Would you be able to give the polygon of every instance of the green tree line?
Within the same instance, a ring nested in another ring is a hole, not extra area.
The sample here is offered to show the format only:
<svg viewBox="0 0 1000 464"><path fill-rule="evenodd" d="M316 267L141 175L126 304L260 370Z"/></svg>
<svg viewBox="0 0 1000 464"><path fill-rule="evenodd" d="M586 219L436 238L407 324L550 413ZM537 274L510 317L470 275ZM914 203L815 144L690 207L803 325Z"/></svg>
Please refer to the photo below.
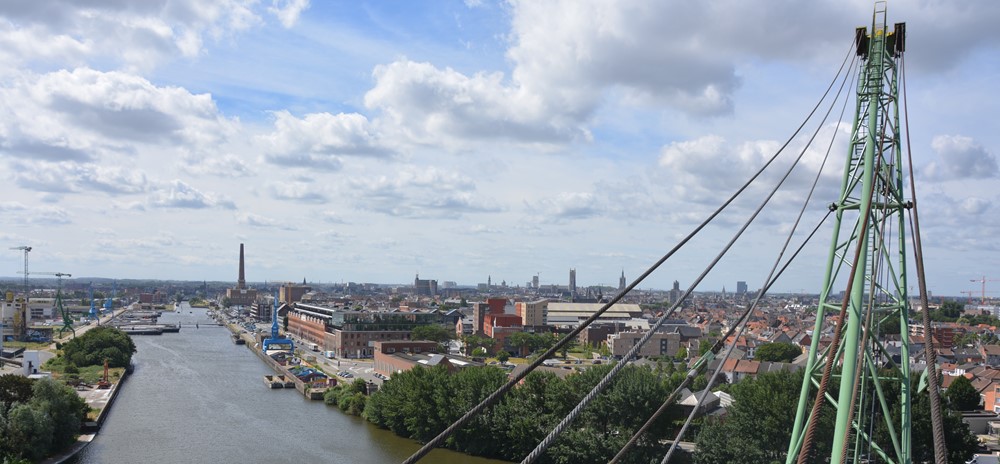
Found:
<svg viewBox="0 0 1000 464"><path fill-rule="evenodd" d="M59 382L49 379L32 380L15 374L0 375L0 462L9 463L37 462L50 455L66 448L74 442L89 408L73 389Z"/></svg>
<svg viewBox="0 0 1000 464"><path fill-rule="evenodd" d="M511 391L487 412L479 415L445 441L445 447L473 455L510 460L519 460L529 453L566 414L607 374L612 366L602 365L560 378L549 372L536 372L527 376L522 384ZM488 367L467 368L450 375L442 365L431 368L418 367L396 375L367 400L364 417L376 425L391 430L399 435L426 443L508 380L505 371ZM537 462L544 463L607 463L679 383L683 374L668 375L663 371L647 367L627 366L598 398L586 408L567 430ZM658 441L672 436L678 414L671 410L660 419L625 462L648 463L664 450Z"/></svg>
<svg viewBox="0 0 1000 464"><path fill-rule="evenodd" d="M784 461L802 380L801 372L780 371L762 375L723 387L734 399L725 416L700 418L686 438L697 442L698 451L693 455L694 463L766 463ZM444 442L445 447L473 455L516 461L525 457L610 369L606 364L560 378L551 373L534 372L493 407L476 417ZM366 401L363 416L374 424L420 442L429 441L506 381L506 373L494 368L468 368L451 375L442 365L432 368L419 367L396 375ZM673 363L666 363L666 368L627 366L604 392L592 402L537 462L544 463L607 463L683 378L684 372L674 372ZM671 407L623 462L638 463L659 462L684 418L679 409ZM927 390L913 397L912 437L914 462L931 462L933 455ZM976 440L955 411L945 411L945 427L950 463L964 463L977 448ZM820 414L818 437L832 437L835 411L826 405ZM898 423L900 411L896 386L888 383L884 387L892 422ZM355 408L362 386L352 385L338 392L337 397L347 402L341 408ZM889 443L889 433L880 412L867 419L874 421L873 432L877 442ZM960 400L961 383L945 397L952 409L968 408L972 399ZM816 456L829 455L829 439L816 441ZM705 387L704 376L695 381L694 390ZM670 462L685 462L691 457L680 455ZM836 385L832 384L830 393L836 397Z"/></svg>

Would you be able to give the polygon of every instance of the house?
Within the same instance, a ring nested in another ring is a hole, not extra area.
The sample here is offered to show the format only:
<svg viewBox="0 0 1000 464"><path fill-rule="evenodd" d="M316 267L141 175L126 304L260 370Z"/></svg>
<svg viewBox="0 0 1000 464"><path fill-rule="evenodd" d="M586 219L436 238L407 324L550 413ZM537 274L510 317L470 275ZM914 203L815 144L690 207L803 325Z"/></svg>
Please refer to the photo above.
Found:
<svg viewBox="0 0 1000 464"><path fill-rule="evenodd" d="M985 363L990 366L996 367L1000 366L1000 345L983 345L979 347L979 351L982 356Z"/></svg>

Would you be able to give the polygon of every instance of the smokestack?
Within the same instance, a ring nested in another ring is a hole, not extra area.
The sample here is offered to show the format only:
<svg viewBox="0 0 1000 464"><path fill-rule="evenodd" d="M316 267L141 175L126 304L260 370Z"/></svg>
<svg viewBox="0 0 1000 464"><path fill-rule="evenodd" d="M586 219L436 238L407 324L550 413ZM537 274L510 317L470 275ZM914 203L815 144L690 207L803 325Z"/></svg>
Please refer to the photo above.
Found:
<svg viewBox="0 0 1000 464"><path fill-rule="evenodd" d="M246 288L245 280L244 257L244 244L242 243L240 244L239 265L239 274L238 279L237 288L242 289Z"/></svg>

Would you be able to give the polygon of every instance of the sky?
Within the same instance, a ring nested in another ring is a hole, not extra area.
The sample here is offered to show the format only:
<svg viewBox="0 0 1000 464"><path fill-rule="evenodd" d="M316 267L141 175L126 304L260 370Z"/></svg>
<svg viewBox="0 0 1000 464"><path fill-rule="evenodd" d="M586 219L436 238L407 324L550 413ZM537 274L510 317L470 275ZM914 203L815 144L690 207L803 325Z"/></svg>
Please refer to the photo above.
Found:
<svg viewBox="0 0 1000 464"><path fill-rule="evenodd" d="M419 277L472 285L485 281L567 285L569 269L576 268L578 285L615 285L622 272L631 281L669 250L754 173L796 129L829 86L850 49L856 27L871 25L873 3L859 0L482 1L407 2L274 0L15 0L0 2L0 239L5 244L0 275L17 275L24 257L11 246L30 245L31 272L67 272L77 277L236 280L239 243L245 243L248 281L407 283ZM979 294L984 275L988 292L1000 297L998 179L1000 50L1000 3L993 1L900 0L888 2L888 23L907 22L906 98L929 290L937 295ZM834 133L830 160L800 227L810 229L838 194L854 102L841 117L839 106L825 122L814 118L804 133L820 133L783 190L698 289L734 291L738 280L760 287L793 223ZM639 288L687 287L740 226L805 144L802 136L791 143L778 166ZM776 291L817 293L832 231L828 224L775 286Z"/></svg>

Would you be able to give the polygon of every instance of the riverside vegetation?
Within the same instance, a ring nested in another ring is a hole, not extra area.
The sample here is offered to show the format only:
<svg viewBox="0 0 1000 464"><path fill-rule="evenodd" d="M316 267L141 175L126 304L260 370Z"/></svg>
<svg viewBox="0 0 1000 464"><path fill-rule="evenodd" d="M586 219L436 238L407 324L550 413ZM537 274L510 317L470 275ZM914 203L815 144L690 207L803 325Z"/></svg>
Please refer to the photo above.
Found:
<svg viewBox="0 0 1000 464"><path fill-rule="evenodd" d="M431 368L419 367L397 374L372 396L366 398L364 382L358 381L328 391L327 402L402 436L426 443L508 380L505 371L490 367L467 368L451 375L442 365ZM687 435L699 449L693 456L677 453L671 463L755 463L783 461L802 380L801 372L780 371L766 374L731 385L721 385L735 400L724 417L698 418ZM560 378L549 372L534 372L496 403L446 440L442 446L472 455L517 461L525 457L610 369L610 365L600 365ZM675 371L673 363L659 362L655 367L627 365L604 393L592 402L537 462L561 464L607 463L682 380L685 373ZM676 404L666 411L623 462L634 463L660 462L666 449L664 442L673 439L686 415ZM954 410L968 406L949 396L945 424L950 463L964 463L977 448L976 440ZM915 457L922 461L933 458L927 390L913 398L913 440ZM821 419L821 435L832 434L833 414L826 410ZM705 387L707 379L700 375L692 386L697 390ZM883 426L877 425L874 431L878 437L889 433ZM899 416L899 404L890 404L893 415Z"/></svg>
<svg viewBox="0 0 1000 464"><path fill-rule="evenodd" d="M0 462L7 464L20 464L39 461L46 457L64 450L75 442L82 423L87 417L90 409L81 397L66 382L78 383L82 372L96 371L98 364L103 371L104 359L108 360L110 365L125 368L130 362L136 347L126 333L114 328L100 327L91 330L67 343L55 357L43 364L43 369L52 371L54 379L45 378L34 380L15 374L0 375Z"/></svg>

